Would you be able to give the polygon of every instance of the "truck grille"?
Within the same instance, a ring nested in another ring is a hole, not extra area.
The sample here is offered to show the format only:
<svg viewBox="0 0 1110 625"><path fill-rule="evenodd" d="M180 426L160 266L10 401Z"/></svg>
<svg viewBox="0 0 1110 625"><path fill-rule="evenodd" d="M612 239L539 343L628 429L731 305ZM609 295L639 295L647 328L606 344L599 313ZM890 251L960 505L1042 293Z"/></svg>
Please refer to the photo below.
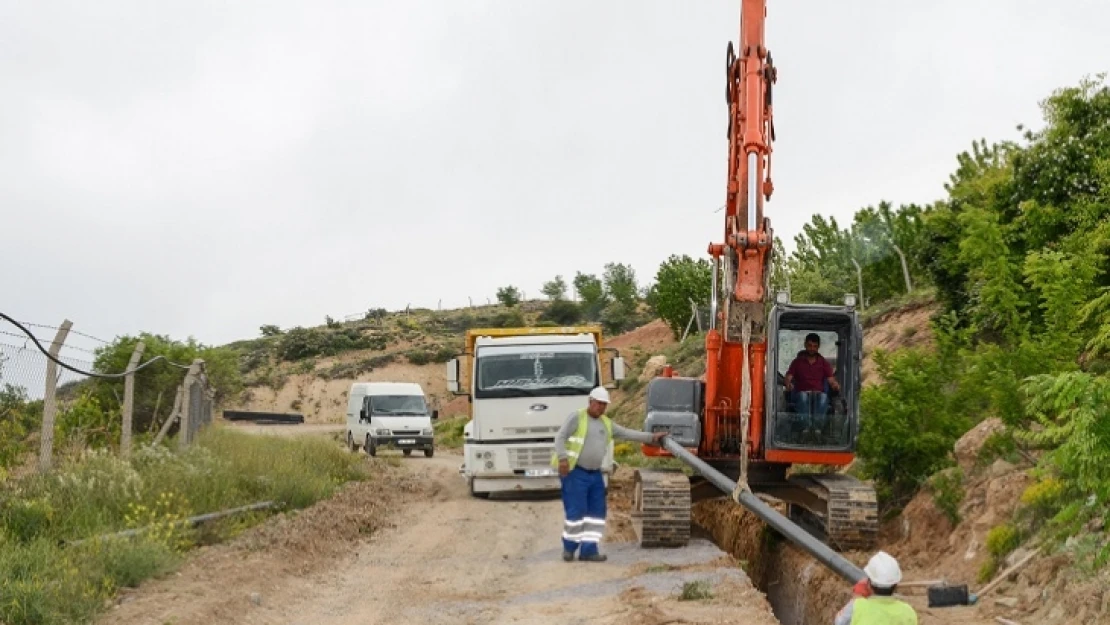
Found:
<svg viewBox="0 0 1110 625"><path fill-rule="evenodd" d="M548 447L542 448L530 447L528 448L509 448L508 453L510 466L514 469L538 468L549 467L552 453L552 448Z"/></svg>
<svg viewBox="0 0 1110 625"><path fill-rule="evenodd" d="M421 433L420 430L393 430L392 432L394 436L414 435L418 435Z"/></svg>

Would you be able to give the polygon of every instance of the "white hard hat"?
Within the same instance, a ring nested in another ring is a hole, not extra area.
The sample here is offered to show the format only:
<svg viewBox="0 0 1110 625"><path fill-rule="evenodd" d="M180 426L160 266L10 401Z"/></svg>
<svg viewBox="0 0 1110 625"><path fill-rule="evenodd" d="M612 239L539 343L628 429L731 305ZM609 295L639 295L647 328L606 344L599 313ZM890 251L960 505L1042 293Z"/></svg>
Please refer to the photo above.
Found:
<svg viewBox="0 0 1110 625"><path fill-rule="evenodd" d="M900 582L902 574L898 563L895 558L883 551L879 551L870 560L864 569L872 585L878 587L887 588L895 586Z"/></svg>
<svg viewBox="0 0 1110 625"><path fill-rule="evenodd" d="M590 398L600 402L609 403L610 401L610 397L607 391L604 387L598 386L591 391L589 395Z"/></svg>

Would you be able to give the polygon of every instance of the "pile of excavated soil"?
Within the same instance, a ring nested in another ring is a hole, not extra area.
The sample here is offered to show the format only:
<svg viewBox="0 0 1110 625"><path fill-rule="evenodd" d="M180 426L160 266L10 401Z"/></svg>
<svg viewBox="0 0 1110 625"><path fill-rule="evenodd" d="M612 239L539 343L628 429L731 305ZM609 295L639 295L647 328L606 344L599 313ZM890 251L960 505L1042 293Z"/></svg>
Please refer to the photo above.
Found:
<svg viewBox="0 0 1110 625"><path fill-rule="evenodd" d="M651 354L658 353L667 347L677 343L669 327L662 320L655 320L645 325L604 341L604 347L612 347L622 350L645 352Z"/></svg>

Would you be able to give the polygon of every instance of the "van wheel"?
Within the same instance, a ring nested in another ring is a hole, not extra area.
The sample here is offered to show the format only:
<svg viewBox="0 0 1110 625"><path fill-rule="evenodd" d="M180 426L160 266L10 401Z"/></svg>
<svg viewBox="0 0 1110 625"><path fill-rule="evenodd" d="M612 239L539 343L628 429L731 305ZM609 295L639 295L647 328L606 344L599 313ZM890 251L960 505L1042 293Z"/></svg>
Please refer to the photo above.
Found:
<svg viewBox="0 0 1110 625"><path fill-rule="evenodd" d="M433 457L434 451L434 449L425 449L424 451L424 455L429 458Z"/></svg>
<svg viewBox="0 0 1110 625"><path fill-rule="evenodd" d="M368 455L375 458L377 449L370 434L367 434L366 437L365 448Z"/></svg>
<svg viewBox="0 0 1110 625"><path fill-rule="evenodd" d="M346 444L349 452L357 452L358 448L357 444L353 440L352 432L348 431L347 436Z"/></svg>
<svg viewBox="0 0 1110 625"><path fill-rule="evenodd" d="M403 451L403 455L407 457L411 455L412 451L411 449L406 449L404 450Z"/></svg>

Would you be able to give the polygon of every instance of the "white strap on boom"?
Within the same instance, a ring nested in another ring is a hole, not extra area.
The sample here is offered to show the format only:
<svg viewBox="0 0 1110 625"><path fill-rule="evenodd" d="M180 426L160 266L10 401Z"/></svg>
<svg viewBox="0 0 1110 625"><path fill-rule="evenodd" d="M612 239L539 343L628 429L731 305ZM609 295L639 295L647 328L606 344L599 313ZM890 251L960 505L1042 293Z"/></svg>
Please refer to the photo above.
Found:
<svg viewBox="0 0 1110 625"><path fill-rule="evenodd" d="M739 407L741 419L740 474L736 488L732 494L733 499L737 501L741 489L750 491L747 481L747 469L749 456L748 441L748 431L750 416L752 389L749 352L751 335L751 322L747 319L747 314L743 313L741 317L741 335L743 351L742 382L741 394Z"/></svg>

